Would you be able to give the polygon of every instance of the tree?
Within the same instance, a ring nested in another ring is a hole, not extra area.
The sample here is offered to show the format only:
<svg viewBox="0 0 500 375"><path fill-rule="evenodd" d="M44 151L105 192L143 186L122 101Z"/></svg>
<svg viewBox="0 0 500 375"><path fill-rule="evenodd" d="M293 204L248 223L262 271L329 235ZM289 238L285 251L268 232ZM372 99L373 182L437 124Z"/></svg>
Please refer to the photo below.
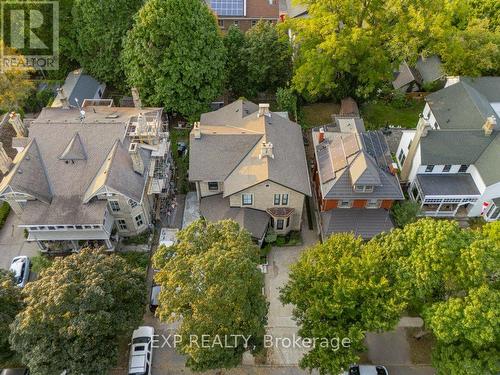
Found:
<svg viewBox="0 0 500 375"><path fill-rule="evenodd" d="M376 256L380 252L376 243L364 244L361 238L356 238L350 234L337 234L330 237L324 243L315 245L304 252L296 264L292 265L288 283L281 291L281 300L283 304L290 303L294 305L293 315L300 327L299 331L300 337L314 339L320 342L324 339L348 338L352 345L347 348L342 347L338 350L329 345L325 347L317 345L303 357L300 363L301 367L311 369L318 368L321 374L338 373L350 364L358 361L358 355L364 348L363 340L367 331L389 330L394 328L398 321L400 314L405 307L404 298L395 282L395 278L387 272L386 258Z"/></svg>
<svg viewBox="0 0 500 375"><path fill-rule="evenodd" d="M407 201L398 202L393 206L392 210L392 214L396 225L401 228L408 224L416 221L418 217L421 212L420 204L418 202L405 200Z"/></svg>
<svg viewBox="0 0 500 375"><path fill-rule="evenodd" d="M297 122L297 96L291 88L278 88L276 95L276 99L279 110L287 112L291 115L293 120Z"/></svg>
<svg viewBox="0 0 500 375"><path fill-rule="evenodd" d="M86 71L100 81L119 86L123 84L124 76L120 59L123 38L132 26L133 22L133 17L143 3L143 0L109 0L105 1L83 0L74 0L73 15L77 44L75 51L75 58Z"/></svg>
<svg viewBox="0 0 500 375"><path fill-rule="evenodd" d="M187 366L196 371L202 371L210 369L234 367L240 363L243 352L247 350L259 351L262 347L267 310L267 305L262 294L263 278L257 266L259 261L259 250L252 242L249 233L232 220L226 220L215 223L209 223L202 219L195 222L178 234L178 243L168 248L160 247L154 255L154 267L160 269L155 278L162 288L159 298L160 302L157 313L162 321L172 321L182 317L179 333L183 339L178 349L188 357ZM211 343L219 337L223 341L227 336L233 347L222 346L217 344L204 347L200 344L203 335L207 335ZM230 335L242 335L249 338L247 347L241 337L235 343ZM193 343L192 337L196 338L198 344Z"/></svg>
<svg viewBox="0 0 500 375"><path fill-rule="evenodd" d="M234 97L240 97L245 95L248 86L247 71L247 56L245 47L246 43L245 36L237 26L232 25L228 30L224 38L224 44L227 51L226 70L226 89L230 91Z"/></svg>
<svg viewBox="0 0 500 375"><path fill-rule="evenodd" d="M30 69L9 67L11 68L4 68L2 73L0 71L0 112L17 111L23 107L24 102L34 90L34 86L33 82L30 78L30 76L33 71ZM4 55L16 55L23 60L23 56L18 54L16 51L4 45L2 40L0 38L0 48L3 48Z"/></svg>
<svg viewBox="0 0 500 375"><path fill-rule="evenodd" d="M133 28L126 36L122 58L128 83L138 88L144 102L150 105L163 106L168 111L177 112L194 121L202 112L208 110L209 103L220 95L224 81L225 50L215 16L202 0L148 0L137 14Z"/></svg>
<svg viewBox="0 0 500 375"><path fill-rule="evenodd" d="M292 68L292 50L287 35L280 33L276 26L266 21L262 20L246 32L246 52L245 56L247 65L248 79L247 95L253 96L260 92L269 91L273 93L280 87L286 86L290 79Z"/></svg>
<svg viewBox="0 0 500 375"><path fill-rule="evenodd" d="M127 334L142 321L146 290L144 275L132 268L121 258L116 255L108 255L103 252L83 249L81 252L55 261L53 265L41 272L38 280L27 284L24 289L26 309L17 315L10 338L13 350L21 354L23 362L30 368L30 373L37 375L59 373L65 369L71 374L103 374L116 362L118 350L118 338Z"/></svg>
<svg viewBox="0 0 500 375"><path fill-rule="evenodd" d="M0 270L0 359L5 359L9 357L13 354L8 339L10 332L10 324L14 322L15 316L21 311L22 307L21 291L14 283L12 274L3 270Z"/></svg>

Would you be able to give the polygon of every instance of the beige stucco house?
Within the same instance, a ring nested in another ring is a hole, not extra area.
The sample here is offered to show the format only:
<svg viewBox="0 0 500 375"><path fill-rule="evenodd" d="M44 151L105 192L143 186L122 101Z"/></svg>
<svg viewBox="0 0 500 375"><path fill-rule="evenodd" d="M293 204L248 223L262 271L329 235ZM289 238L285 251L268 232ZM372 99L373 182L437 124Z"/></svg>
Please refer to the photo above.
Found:
<svg viewBox="0 0 500 375"><path fill-rule="evenodd" d="M190 136L190 161L189 180L195 183L200 204L201 215L209 220L215 221L231 217L249 230L255 240L261 243L268 229L272 228L278 235L300 230L305 197L311 195L310 183L301 129L299 125L269 110L269 104L256 104L243 100L239 100L216 111L203 114L192 130Z"/></svg>

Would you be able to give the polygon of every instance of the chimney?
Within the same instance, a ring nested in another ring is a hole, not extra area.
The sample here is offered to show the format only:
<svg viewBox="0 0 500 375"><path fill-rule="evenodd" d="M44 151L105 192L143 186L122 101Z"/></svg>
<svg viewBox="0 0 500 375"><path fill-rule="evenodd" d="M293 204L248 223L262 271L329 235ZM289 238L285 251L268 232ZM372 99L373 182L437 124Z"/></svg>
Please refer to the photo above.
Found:
<svg viewBox="0 0 500 375"><path fill-rule="evenodd" d="M23 122L20 117L20 115L12 111L9 115L9 123L12 125L16 132L17 137L25 137L27 132Z"/></svg>
<svg viewBox="0 0 500 375"><path fill-rule="evenodd" d="M3 146L3 142L0 142L0 170L3 174L7 174L9 171L13 163L12 164L12 159L8 156Z"/></svg>
<svg viewBox="0 0 500 375"><path fill-rule="evenodd" d="M67 97L64 92L63 88L61 87L57 89L57 91L59 95L59 99L61 103L61 107L65 109L69 109L70 108L69 101Z"/></svg>
<svg viewBox="0 0 500 375"><path fill-rule="evenodd" d="M132 97L135 108L142 108L142 103L139 94L138 90L135 86L131 89Z"/></svg>
<svg viewBox="0 0 500 375"><path fill-rule="evenodd" d="M144 172L144 164L142 158L140 154L140 147L138 143L134 142L130 144L129 149L129 153L132 159L133 164L133 168L135 172L142 175Z"/></svg>
<svg viewBox="0 0 500 375"><path fill-rule="evenodd" d="M497 123L496 117L494 116L489 116L486 121L482 128L483 128L484 131L486 136L490 136L495 128Z"/></svg>
<svg viewBox="0 0 500 375"><path fill-rule="evenodd" d="M194 138L197 139L201 139L201 133L200 122L195 122L194 125L193 130L194 134Z"/></svg>
<svg viewBox="0 0 500 375"><path fill-rule="evenodd" d="M324 141L325 137L325 131L323 127L322 126L319 130L318 141L320 143Z"/></svg>
<svg viewBox="0 0 500 375"><path fill-rule="evenodd" d="M262 103L260 104L259 105L258 118L263 117L261 116L266 116L270 117L269 104L267 103Z"/></svg>
<svg viewBox="0 0 500 375"><path fill-rule="evenodd" d="M406 158L401 169L400 178L401 182L404 183L408 182L409 177L411 170L414 157L420 144L421 137L426 137L429 130L430 126L429 122L422 118L420 118L419 122L418 122L414 138L412 139L410 147Z"/></svg>
<svg viewBox="0 0 500 375"><path fill-rule="evenodd" d="M147 122L146 118L143 113L140 113L138 116L137 123L138 121L137 133L140 135L146 132L147 130Z"/></svg>
<svg viewBox="0 0 500 375"><path fill-rule="evenodd" d="M266 143L265 140L263 143L262 141L261 152L259 156L259 159L261 159L265 157L269 157L273 159L274 159L273 148L273 144L269 142Z"/></svg>

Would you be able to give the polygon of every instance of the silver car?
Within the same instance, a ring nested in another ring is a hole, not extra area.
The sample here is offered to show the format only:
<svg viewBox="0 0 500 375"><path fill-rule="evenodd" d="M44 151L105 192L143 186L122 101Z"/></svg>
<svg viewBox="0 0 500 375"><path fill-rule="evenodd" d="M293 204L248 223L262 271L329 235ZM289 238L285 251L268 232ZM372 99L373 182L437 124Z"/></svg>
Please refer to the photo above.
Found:
<svg viewBox="0 0 500 375"><path fill-rule="evenodd" d="M30 259L26 256L18 256L14 258L11 263L10 270L14 275L16 285L20 287L24 287L27 282L28 282L30 274Z"/></svg>

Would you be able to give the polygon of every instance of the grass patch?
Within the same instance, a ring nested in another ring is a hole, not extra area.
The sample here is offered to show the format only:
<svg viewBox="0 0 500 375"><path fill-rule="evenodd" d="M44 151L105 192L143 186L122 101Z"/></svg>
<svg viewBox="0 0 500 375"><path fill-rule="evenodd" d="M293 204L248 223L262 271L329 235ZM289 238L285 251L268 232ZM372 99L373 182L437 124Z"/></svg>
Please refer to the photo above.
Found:
<svg viewBox="0 0 500 375"><path fill-rule="evenodd" d="M410 357L413 364L426 365L431 364L431 357L432 349L435 344L435 339L432 333L430 332L416 340L415 335L421 332L421 328L405 328L406 333L407 341L410 347Z"/></svg>
<svg viewBox="0 0 500 375"><path fill-rule="evenodd" d="M299 231L292 231L285 235L278 235L271 233L271 235L266 236L266 240L267 244L271 244L273 246L281 247L302 245L302 240L301 235Z"/></svg>
<svg viewBox="0 0 500 375"><path fill-rule="evenodd" d="M365 127L368 129L377 129L385 127L387 125L397 126L405 128L415 128L420 115L426 102L414 100L410 100L403 106L397 105L380 101L374 101L364 104L361 108L361 115L364 119Z"/></svg>
<svg viewBox="0 0 500 375"><path fill-rule="evenodd" d="M118 252L117 255L124 259L130 266L134 268L138 268L145 271L147 268L149 264L149 255L148 253L138 252Z"/></svg>
<svg viewBox="0 0 500 375"><path fill-rule="evenodd" d="M170 129L170 135L172 154L175 165L175 170L176 186L178 191L182 194L186 194L189 190L188 172L189 164L189 157L187 153L181 156L178 155L178 149L177 142L181 141L186 143L189 151L189 135L190 129Z"/></svg>
<svg viewBox="0 0 500 375"><path fill-rule="evenodd" d="M11 209L8 203L7 202L3 202L0 206L0 229L3 228L4 225L7 219Z"/></svg>
<svg viewBox="0 0 500 375"><path fill-rule="evenodd" d="M341 105L334 103L315 103L313 104L306 105L301 108L301 112L298 118L302 117L300 123L303 127L310 128L323 125L328 124L332 122L332 114L338 114Z"/></svg>

